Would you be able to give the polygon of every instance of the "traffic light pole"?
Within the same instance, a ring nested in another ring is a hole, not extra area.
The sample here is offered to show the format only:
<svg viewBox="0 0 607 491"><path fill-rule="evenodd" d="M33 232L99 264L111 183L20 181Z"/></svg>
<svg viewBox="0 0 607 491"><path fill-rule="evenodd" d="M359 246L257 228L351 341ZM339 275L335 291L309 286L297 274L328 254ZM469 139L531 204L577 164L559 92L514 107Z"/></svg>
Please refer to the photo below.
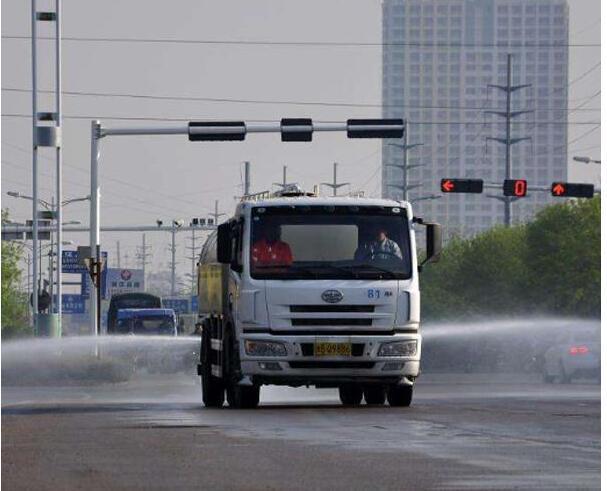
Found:
<svg viewBox="0 0 607 491"><path fill-rule="evenodd" d="M506 112L496 111L484 111L489 114L494 114L505 118L506 122L506 138L488 137L486 139L496 141L505 145L505 179L508 180L512 179L511 146L522 141L530 140L530 137L516 138L511 138L511 118L531 112L530 110L511 111L512 93L524 88L530 87L532 84L512 85L512 54L507 54L507 86L491 84L487 86L491 88L496 88L506 93ZM510 197L501 197L504 204L504 226L510 227L512 220L512 203L514 200Z"/></svg>

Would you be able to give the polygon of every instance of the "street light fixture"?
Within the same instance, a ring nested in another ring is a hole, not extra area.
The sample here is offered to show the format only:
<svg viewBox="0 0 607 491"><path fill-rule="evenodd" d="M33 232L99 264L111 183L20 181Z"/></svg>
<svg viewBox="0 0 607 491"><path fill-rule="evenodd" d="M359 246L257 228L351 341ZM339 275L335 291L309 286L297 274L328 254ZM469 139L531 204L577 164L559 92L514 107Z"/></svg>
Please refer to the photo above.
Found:
<svg viewBox="0 0 607 491"><path fill-rule="evenodd" d="M441 199L444 197L441 195L429 195L427 196L423 196L419 198L415 198L410 200L410 203L413 203L423 201L427 201L432 200Z"/></svg>
<svg viewBox="0 0 607 491"><path fill-rule="evenodd" d="M584 156L574 156L573 159L575 161L587 164L591 163L600 164L601 164L601 161L592 159L590 157Z"/></svg>

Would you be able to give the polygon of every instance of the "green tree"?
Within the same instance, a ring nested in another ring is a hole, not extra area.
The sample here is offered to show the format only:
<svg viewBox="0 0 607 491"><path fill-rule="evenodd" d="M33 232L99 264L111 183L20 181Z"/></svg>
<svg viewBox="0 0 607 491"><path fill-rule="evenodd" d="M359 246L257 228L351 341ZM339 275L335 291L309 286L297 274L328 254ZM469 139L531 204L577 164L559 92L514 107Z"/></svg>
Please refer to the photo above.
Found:
<svg viewBox="0 0 607 491"><path fill-rule="evenodd" d="M31 333L28 325L27 312L27 301L26 294L20 290L21 272L18 264L22 254L22 248L19 244L9 241L1 241L1 248L1 332L3 338L20 335L27 335ZM2 210L2 224L8 219L8 210Z"/></svg>
<svg viewBox="0 0 607 491"><path fill-rule="evenodd" d="M577 200L545 208L527 228L527 253L526 260L528 272L527 282L530 300L540 309L561 314L600 317L600 196L589 200Z"/></svg>

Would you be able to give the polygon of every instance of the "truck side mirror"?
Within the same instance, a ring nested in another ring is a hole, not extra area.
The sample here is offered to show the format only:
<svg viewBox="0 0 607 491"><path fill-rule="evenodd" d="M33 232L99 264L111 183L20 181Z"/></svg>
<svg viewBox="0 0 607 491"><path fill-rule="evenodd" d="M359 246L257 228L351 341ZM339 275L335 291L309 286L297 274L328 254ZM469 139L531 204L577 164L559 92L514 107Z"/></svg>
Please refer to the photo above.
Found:
<svg viewBox="0 0 607 491"><path fill-rule="evenodd" d="M222 224L217 227L217 262L224 264L229 264L231 261L231 239L230 235L231 226L229 222L225 222L227 223Z"/></svg>
<svg viewBox="0 0 607 491"><path fill-rule="evenodd" d="M438 262L442 249L442 229L440 224L424 222L421 218L414 218L413 221L418 224L426 226L426 257L418 266L418 271L421 271L424 264L428 262Z"/></svg>
<svg viewBox="0 0 607 491"><path fill-rule="evenodd" d="M423 262L438 262L442 249L442 229L440 224L434 223L426 223L426 258Z"/></svg>

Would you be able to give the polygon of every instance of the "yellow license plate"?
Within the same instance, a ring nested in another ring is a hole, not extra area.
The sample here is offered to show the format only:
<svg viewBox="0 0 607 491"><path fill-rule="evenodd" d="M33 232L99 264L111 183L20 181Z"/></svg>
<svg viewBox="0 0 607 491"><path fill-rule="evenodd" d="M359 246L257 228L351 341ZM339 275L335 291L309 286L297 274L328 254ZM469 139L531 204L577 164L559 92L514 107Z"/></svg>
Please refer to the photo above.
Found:
<svg viewBox="0 0 607 491"><path fill-rule="evenodd" d="M352 347L351 343L322 342L316 342L314 345L314 356L352 356Z"/></svg>

